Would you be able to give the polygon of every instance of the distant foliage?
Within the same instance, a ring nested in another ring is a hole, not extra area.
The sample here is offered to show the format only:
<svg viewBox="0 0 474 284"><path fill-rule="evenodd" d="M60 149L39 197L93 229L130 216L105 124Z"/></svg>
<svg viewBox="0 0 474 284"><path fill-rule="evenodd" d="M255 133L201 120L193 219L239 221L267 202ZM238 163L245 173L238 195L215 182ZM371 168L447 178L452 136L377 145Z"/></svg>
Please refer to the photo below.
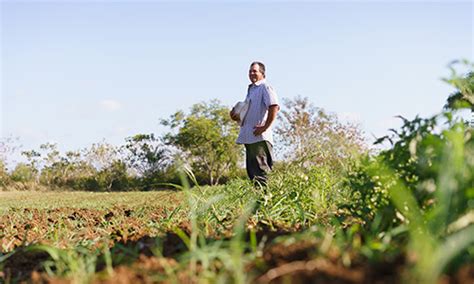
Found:
<svg viewBox="0 0 474 284"><path fill-rule="evenodd" d="M178 183L180 182L176 168L176 151L164 143L161 138L156 138L154 134L138 134L133 136L126 138L126 143L123 147L124 157L127 168L136 176L136 187L141 190L147 190L159 187L166 187L165 183Z"/></svg>
<svg viewBox="0 0 474 284"><path fill-rule="evenodd" d="M90 178L95 174L95 169L88 163L81 159L81 154L78 152L70 151L62 155L56 149L56 145L48 145L48 148L44 147L41 149L47 150L45 162L40 175L40 182L46 185L51 186L61 187L65 186L75 188L76 182L79 180Z"/></svg>
<svg viewBox="0 0 474 284"><path fill-rule="evenodd" d="M294 163L303 167L318 166L324 165L336 170L342 170L349 162L368 150L363 134L358 125L349 122L344 123L339 120L336 115L328 113L323 108L317 108L306 98L298 97L291 99L284 99L284 107L279 114L279 122L276 128L278 143L282 145L286 161Z"/></svg>
<svg viewBox="0 0 474 284"><path fill-rule="evenodd" d="M147 177L155 175L160 172L165 170L171 163L171 153L159 139L155 138L154 134L139 134L126 138L126 144L124 147L126 150L126 160L129 167L131 169L140 176Z"/></svg>
<svg viewBox="0 0 474 284"><path fill-rule="evenodd" d="M15 145L15 139L9 138L1 138L0 141L0 190L2 189L6 189L9 184L10 186L11 180L11 178L9 174L9 171L7 163L7 156L15 151L18 146Z"/></svg>
<svg viewBox="0 0 474 284"><path fill-rule="evenodd" d="M38 174L38 170L30 165L22 163L20 163L16 165L16 166L13 170L10 175L11 180L15 182L34 182L37 178Z"/></svg>
<svg viewBox="0 0 474 284"><path fill-rule="evenodd" d="M0 160L0 188L3 188L8 185L10 181L10 177L7 171L7 169L3 160Z"/></svg>
<svg viewBox="0 0 474 284"><path fill-rule="evenodd" d="M107 167L102 169L95 175L94 179L98 185L98 189L102 191L117 191L128 190L130 189L129 185L131 181L130 177L127 173L127 166L123 161L119 160L114 160L111 165Z"/></svg>
<svg viewBox="0 0 474 284"><path fill-rule="evenodd" d="M110 144L104 143L93 144L90 149L84 149L80 151L68 151L63 154L58 150L56 144L47 143L40 145L39 151L34 150L26 151L22 153L28 160L28 164L23 165L19 163L22 167L13 171L11 175L16 176L18 181L28 178L29 181L35 181L40 184L48 187L52 189L57 188L62 188L78 190L105 191L127 190L131 180L126 166L120 157L118 149ZM27 175L27 168L31 174Z"/></svg>

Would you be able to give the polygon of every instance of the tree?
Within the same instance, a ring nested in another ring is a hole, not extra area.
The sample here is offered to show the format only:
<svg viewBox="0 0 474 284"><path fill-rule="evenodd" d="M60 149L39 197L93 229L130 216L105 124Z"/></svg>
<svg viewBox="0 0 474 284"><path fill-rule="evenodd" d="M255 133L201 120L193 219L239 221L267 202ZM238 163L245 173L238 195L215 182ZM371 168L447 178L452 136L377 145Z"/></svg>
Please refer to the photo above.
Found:
<svg viewBox="0 0 474 284"><path fill-rule="evenodd" d="M339 121L336 115L327 113L324 109L314 107L307 98L298 97L291 99L284 99L283 104L284 108L278 114L279 122L275 128L279 145L283 145L284 158L288 161L297 163L304 167L319 165L328 165L335 169L341 169L347 160L367 150L367 148L362 132L356 124L350 123L343 123Z"/></svg>
<svg viewBox="0 0 474 284"><path fill-rule="evenodd" d="M170 157L171 151L152 134L138 134L131 137L126 138L126 142L125 148L127 151L126 160L129 167L135 171L135 173L142 177L151 177L165 170L171 163L171 159Z"/></svg>
<svg viewBox="0 0 474 284"><path fill-rule="evenodd" d="M120 191L129 189L130 179L127 173L127 166L123 161L119 159L114 159L108 166L101 169L94 177L94 182L96 182L98 189L108 191Z"/></svg>
<svg viewBox="0 0 474 284"><path fill-rule="evenodd" d="M140 189L147 190L155 188L158 184L165 188L167 183L179 183L179 178L174 168L173 159L173 150L160 139L155 137L154 134L138 134L127 138L126 139L126 145L123 146L126 164L130 170L134 173Z"/></svg>
<svg viewBox="0 0 474 284"><path fill-rule="evenodd" d="M63 155L56 149L56 145L52 144L45 144L40 146L41 150L46 150L46 157L43 158L44 164L43 168L41 169L40 182L48 186L67 187L84 190L91 190L88 188L84 188L82 181L84 180L93 179L97 172L97 171L91 164L84 160L80 151L68 151Z"/></svg>
<svg viewBox="0 0 474 284"><path fill-rule="evenodd" d="M82 156L77 156L78 159L75 162L82 160L97 170L101 170L105 168L111 167L117 160L121 160L120 153L120 149L117 147L104 141L99 143L93 143L90 148L86 148L81 151Z"/></svg>
<svg viewBox="0 0 474 284"><path fill-rule="evenodd" d="M242 157L242 149L235 143L238 133L238 125L230 119L228 112L228 108L220 104L219 100L213 100L208 103L199 103L192 106L189 114L179 111L170 116L169 120L161 120L161 124L177 131L174 133L168 133L163 137L166 144L178 148L183 154L183 158L192 168L197 177L210 184L218 184L221 179L225 176L229 176L232 171L236 169L238 160Z"/></svg>
<svg viewBox="0 0 474 284"><path fill-rule="evenodd" d="M89 175L78 176L80 172L78 172L77 184L76 187L88 190L107 191L116 191L129 189L130 185L130 178L127 172L128 168L124 160L121 156L120 149L106 142L99 143L94 143L90 148L82 150L83 157L79 160L74 162L75 165L81 165L81 162L88 166L93 172Z"/></svg>

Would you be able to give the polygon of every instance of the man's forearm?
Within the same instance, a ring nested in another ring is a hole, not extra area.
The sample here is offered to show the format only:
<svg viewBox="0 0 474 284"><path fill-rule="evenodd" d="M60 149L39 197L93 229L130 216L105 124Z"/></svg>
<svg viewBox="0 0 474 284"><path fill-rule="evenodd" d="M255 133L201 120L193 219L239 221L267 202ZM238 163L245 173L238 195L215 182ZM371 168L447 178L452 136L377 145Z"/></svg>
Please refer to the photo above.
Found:
<svg viewBox="0 0 474 284"><path fill-rule="evenodd" d="M277 105L273 105L269 107L268 112L267 118L265 124L265 129L268 129L274 121L276 119L277 113L279 109L279 106Z"/></svg>

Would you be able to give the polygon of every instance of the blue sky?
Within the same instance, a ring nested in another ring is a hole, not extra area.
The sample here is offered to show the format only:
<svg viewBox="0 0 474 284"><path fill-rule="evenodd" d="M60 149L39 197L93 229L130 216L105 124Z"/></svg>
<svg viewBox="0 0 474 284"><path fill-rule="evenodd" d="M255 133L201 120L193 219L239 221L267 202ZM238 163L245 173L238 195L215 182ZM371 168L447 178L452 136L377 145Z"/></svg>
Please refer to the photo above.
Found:
<svg viewBox="0 0 474 284"><path fill-rule="evenodd" d="M1 137L18 137L24 149L37 149L42 142L57 142L61 150L76 150L104 140L115 145L123 144L124 138L139 133L161 134L167 130L159 125L159 118L166 118L177 110L188 110L192 104L217 98L229 106L244 98L248 82L247 73L250 61L261 60L267 64L267 79L275 88L280 98L307 97L316 106L337 114L343 119L359 122L370 141L387 133L387 129L399 125L396 115L412 118L416 115L426 116L439 112L452 89L439 79L450 74L446 64L455 59L473 59L473 2L354 1L350 2L192 2L70 1L65 2L27 1L2 1L1 6Z"/></svg>

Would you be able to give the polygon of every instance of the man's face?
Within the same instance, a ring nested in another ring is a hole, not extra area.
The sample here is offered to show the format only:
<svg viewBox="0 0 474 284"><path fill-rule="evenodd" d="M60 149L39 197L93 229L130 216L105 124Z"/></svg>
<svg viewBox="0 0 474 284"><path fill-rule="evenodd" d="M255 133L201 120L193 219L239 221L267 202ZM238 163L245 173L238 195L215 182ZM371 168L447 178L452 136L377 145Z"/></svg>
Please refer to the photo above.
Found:
<svg viewBox="0 0 474 284"><path fill-rule="evenodd" d="M254 83L263 79L264 79L263 73L261 73L260 68L261 67L257 64L253 64L249 70L249 78L252 83Z"/></svg>

